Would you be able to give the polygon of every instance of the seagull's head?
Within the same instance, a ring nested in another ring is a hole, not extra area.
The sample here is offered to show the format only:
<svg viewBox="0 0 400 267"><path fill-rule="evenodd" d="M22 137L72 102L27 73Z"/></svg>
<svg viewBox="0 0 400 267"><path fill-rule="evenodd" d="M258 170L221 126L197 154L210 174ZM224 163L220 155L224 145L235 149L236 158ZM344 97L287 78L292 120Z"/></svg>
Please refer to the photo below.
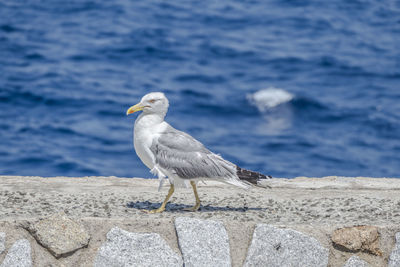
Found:
<svg viewBox="0 0 400 267"><path fill-rule="evenodd" d="M138 111L143 111L143 113L148 114L159 114L163 116L167 113L169 105L168 99L166 97L163 92L153 92L148 94L144 95L139 103L129 108L126 113L128 115Z"/></svg>

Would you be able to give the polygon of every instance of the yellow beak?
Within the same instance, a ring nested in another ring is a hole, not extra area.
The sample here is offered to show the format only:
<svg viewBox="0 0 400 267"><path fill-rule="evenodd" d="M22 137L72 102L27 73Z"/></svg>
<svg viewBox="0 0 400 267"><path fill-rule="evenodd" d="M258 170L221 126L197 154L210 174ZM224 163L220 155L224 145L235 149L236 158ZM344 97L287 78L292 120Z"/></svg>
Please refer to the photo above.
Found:
<svg viewBox="0 0 400 267"><path fill-rule="evenodd" d="M127 115L131 114L135 112L143 110L146 107L144 106L143 106L139 103L135 105L130 107L127 111L126 114Z"/></svg>

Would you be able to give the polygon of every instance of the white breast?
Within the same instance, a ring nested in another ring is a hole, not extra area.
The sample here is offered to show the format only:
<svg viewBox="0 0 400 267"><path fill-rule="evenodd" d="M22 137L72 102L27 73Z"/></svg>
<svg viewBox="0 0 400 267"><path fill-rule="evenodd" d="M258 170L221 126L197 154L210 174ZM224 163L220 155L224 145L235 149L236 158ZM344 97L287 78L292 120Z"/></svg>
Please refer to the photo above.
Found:
<svg viewBox="0 0 400 267"><path fill-rule="evenodd" d="M143 163L151 170L154 166L154 159L152 154L150 150L150 147L152 143L152 139L150 135L145 131L140 131L134 130L134 146L136 153Z"/></svg>
<svg viewBox="0 0 400 267"><path fill-rule="evenodd" d="M134 145L136 153L141 160L150 170L153 169L155 163L154 156L150 149L154 139L158 137L160 132L161 132L167 127L167 123L160 119L156 117L149 115L141 114L135 122L134 131Z"/></svg>

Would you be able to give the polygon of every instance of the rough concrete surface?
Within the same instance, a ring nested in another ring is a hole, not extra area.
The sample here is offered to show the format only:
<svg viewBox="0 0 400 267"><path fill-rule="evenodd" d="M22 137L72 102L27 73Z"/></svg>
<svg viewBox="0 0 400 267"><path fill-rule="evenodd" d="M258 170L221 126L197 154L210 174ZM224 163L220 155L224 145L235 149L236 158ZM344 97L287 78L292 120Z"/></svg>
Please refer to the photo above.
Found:
<svg viewBox="0 0 400 267"><path fill-rule="evenodd" d="M244 266L248 267L253 266L267 266L276 267L287 266L300 267L304 266L313 267L324 267L328 265L329 250L321 245L315 238L293 230L276 228L270 225L260 224L255 228L253 237Z"/></svg>
<svg viewBox="0 0 400 267"><path fill-rule="evenodd" d="M175 221L175 227L177 232L179 245L183 255L185 267L206 266L224 266L228 267L231 266L231 262L229 242L228 235L223 223L220 221L206 220L184 217L178 217Z"/></svg>
<svg viewBox="0 0 400 267"><path fill-rule="evenodd" d="M202 205L201 210L193 215L199 218L225 219L229 218L241 221L256 221L267 223L300 224L321 224L334 222L338 224L355 223L359 225L384 224L394 224L400 222L400 179L382 179L354 178L354 183L348 182L349 178L309 178L308 188L306 178L292 179L270 179L272 189L253 187L249 190L244 190L236 187L215 182L209 182L205 185L200 184L198 189ZM160 206L169 188L164 187L161 192L157 192L158 180L103 177L69 178L61 177L50 178L30 177L0 176L0 202L2 206L0 213L0 219L28 219L42 217L63 211L69 216L77 217L128 218L138 215L144 218L171 218L180 213L185 213L181 209L193 206L193 194L190 188L176 191L167 206L167 212L159 214L145 214L140 209L150 209ZM367 186L371 184L376 187ZM349 187L344 187L343 183Z"/></svg>
<svg viewBox="0 0 400 267"><path fill-rule="evenodd" d="M146 266L150 267L154 266L177 267L182 266L182 261L181 256L172 251L172 250L161 236L155 233L133 233L125 231L117 227L113 227L107 235L107 241L99 250L95 260L94 267L110 267L133 266Z"/></svg>
<svg viewBox="0 0 400 267"><path fill-rule="evenodd" d="M29 239L32 249L32 258L35 266L92 266L99 248L106 242L106 234L115 226L130 232L158 233L176 253L180 253L174 225L175 218L182 217L217 220L222 221L228 233L233 266L242 266L256 225L262 223L298 231L315 238L325 247L329 248L329 266L342 266L354 253L332 248L331 234L338 228L362 225L370 225L379 227L381 256L358 252L357 255L372 266L385 266L394 247L395 233L400 231L400 179L349 178L337 177L314 178L278 179L269 180L270 189L256 187L246 190L215 182L200 183L198 189L202 205L200 212L186 212L181 209L193 206L194 199L191 188L178 190L172 197L164 213L158 214L148 214L142 211L158 207L168 191L167 187L158 192L158 181L138 178L131 179L111 177L86 177L82 178L60 177L48 178L34 177L0 176L0 232L7 233L6 248L0 256L0 262L4 261L5 256L13 243L19 239ZM20 225L26 222L33 222L64 210L69 218L82 224L91 236L89 245L64 258L56 259L25 230Z"/></svg>

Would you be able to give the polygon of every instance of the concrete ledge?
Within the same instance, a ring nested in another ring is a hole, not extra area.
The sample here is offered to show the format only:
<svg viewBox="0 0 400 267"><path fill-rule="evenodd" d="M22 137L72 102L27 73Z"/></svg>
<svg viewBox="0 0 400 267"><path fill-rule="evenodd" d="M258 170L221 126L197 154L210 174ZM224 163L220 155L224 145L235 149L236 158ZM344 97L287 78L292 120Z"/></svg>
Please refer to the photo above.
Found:
<svg viewBox="0 0 400 267"><path fill-rule="evenodd" d="M356 255L373 266L386 266L390 255L395 245L395 234L400 231L400 179L376 178L350 178L340 177L281 179L272 179L266 182L270 189L255 187L248 191L215 182L209 182L205 185L199 184L199 194L203 204L201 210L195 213L182 211L183 208L193 206L194 198L190 189L183 189L176 192L167 206L166 212L159 214L146 214L140 209L151 209L157 207L165 197L167 188L157 192L158 181L138 178L130 179L111 177L88 177L80 178L60 177L48 178L34 177L0 176L0 232L6 233L4 252L0 254L0 264L4 259L8 251L17 240L28 239L32 248L32 260L34 266L92 266L98 250L106 241L106 235L114 227L137 233L145 232L158 233L177 254L181 255L175 229L174 222L177 217L191 217L205 220L209 219L223 222L228 234L233 266L243 266L255 227L260 223L298 231L318 240L324 248L329 249L329 266L343 266L350 257ZM38 243L23 226L62 211L84 227L91 237L88 246L77 251L71 255L57 259ZM360 251L345 251L332 245L331 234L338 228L357 225L370 225L378 227L380 238L379 242L381 255L374 255Z"/></svg>

